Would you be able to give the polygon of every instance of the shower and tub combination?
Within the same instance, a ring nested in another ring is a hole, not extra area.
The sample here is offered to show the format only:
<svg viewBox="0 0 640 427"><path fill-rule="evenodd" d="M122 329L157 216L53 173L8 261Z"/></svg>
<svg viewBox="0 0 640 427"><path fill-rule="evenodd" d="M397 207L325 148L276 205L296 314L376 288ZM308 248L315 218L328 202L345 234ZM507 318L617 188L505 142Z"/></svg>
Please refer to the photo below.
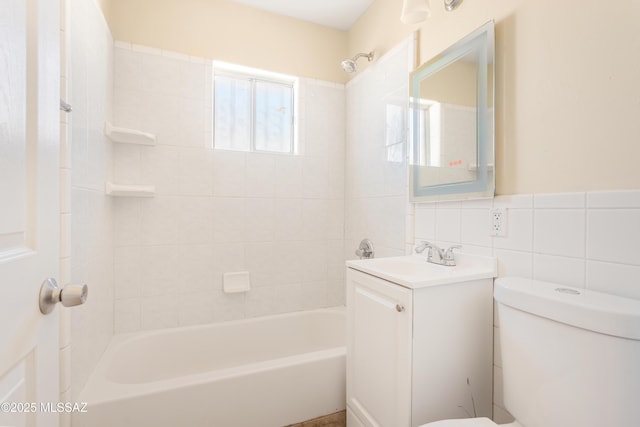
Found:
<svg viewBox="0 0 640 427"><path fill-rule="evenodd" d="M74 400L88 403L88 412L72 414L72 426L170 426L281 427L344 410L346 401L346 348L344 308L318 308L344 304L344 284L337 272L344 269L344 183L335 167L344 168L344 85L301 79L306 117L301 130L315 135L305 141L305 154L291 156L212 151L195 132L211 113L204 98L210 97L211 65L206 60L184 59L119 42L114 46L113 123L122 127L147 131L157 136L156 145L113 145L113 182L156 185L155 197L114 199L114 316L115 332L104 351L74 383ZM256 285L245 297L246 304L239 308L236 296L228 296L215 286L214 275L241 270L250 270ZM300 223L286 232L275 226L274 235L261 234L262 206L276 205L286 198L286 224L296 219ZM292 270L270 271L285 264L265 250L272 243L286 255L284 259L294 264ZM296 178L310 184L303 187L289 186L291 194L277 193L281 181L294 182ZM181 120L171 123L164 108L177 110L176 104L189 113L170 116ZM319 211L340 219L323 225L314 214ZM354 72L356 61L373 60L373 52L352 58ZM180 171L166 167L179 157ZM212 167L217 169L211 190L209 180ZM246 209L246 215L233 210L238 206ZM159 278L164 286L151 288ZM267 192L267 184L273 184L272 194Z"/></svg>
<svg viewBox="0 0 640 427"><path fill-rule="evenodd" d="M113 339L81 395L78 399L89 404L87 413L74 413L73 426L78 427L131 427L148 426L163 427L188 426L280 427L337 412L345 408L345 314L343 308L315 310L214 324L120 335Z"/></svg>

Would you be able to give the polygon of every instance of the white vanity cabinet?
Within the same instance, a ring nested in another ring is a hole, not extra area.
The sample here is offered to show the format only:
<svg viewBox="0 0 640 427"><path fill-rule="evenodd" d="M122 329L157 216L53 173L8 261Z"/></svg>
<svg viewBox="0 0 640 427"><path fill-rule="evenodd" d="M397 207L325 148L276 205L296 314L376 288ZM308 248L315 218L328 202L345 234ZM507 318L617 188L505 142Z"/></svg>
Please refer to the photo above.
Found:
<svg viewBox="0 0 640 427"><path fill-rule="evenodd" d="M348 261L347 273L347 427L416 427L428 422L444 419L473 417L475 408L475 416L492 417L493 297L493 277L495 273L495 261L481 274L461 274L463 269L440 270L448 267L398 264L388 259ZM415 257L399 257L395 260L425 263L423 259ZM407 281L407 274L419 274L418 280ZM423 280L426 273L433 280Z"/></svg>

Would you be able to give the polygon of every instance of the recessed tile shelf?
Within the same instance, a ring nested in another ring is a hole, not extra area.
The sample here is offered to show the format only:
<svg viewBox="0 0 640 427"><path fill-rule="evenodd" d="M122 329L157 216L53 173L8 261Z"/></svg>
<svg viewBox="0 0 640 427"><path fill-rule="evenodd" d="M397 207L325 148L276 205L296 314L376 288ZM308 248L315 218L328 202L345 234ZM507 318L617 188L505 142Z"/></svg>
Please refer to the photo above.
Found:
<svg viewBox="0 0 640 427"><path fill-rule="evenodd" d="M105 193L110 196L115 197L155 197L155 185L137 185L115 184L110 182L106 182L105 187Z"/></svg>
<svg viewBox="0 0 640 427"><path fill-rule="evenodd" d="M104 134L113 142L131 144L152 146L156 145L156 136L153 134L137 130L118 127L113 126L110 122L105 122Z"/></svg>

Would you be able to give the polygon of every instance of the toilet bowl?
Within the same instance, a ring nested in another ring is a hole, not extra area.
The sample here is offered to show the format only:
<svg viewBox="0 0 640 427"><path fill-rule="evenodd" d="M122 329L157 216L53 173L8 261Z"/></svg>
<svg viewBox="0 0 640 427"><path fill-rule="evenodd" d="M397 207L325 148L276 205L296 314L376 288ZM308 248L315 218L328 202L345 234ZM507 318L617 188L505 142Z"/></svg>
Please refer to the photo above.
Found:
<svg viewBox="0 0 640 427"><path fill-rule="evenodd" d="M512 423L499 425L486 418L458 419L431 422L420 427L565 427L640 426L640 406L637 402L640 385L640 307L640 301L552 283L519 278L500 278L495 281L494 296L498 310L505 407L517 421Z"/></svg>

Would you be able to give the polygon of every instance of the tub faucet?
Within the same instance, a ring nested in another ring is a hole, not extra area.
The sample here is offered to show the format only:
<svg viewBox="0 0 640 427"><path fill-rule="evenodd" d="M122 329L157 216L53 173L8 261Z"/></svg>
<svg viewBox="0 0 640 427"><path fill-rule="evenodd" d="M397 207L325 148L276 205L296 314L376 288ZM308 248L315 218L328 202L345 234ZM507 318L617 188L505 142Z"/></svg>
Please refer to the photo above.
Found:
<svg viewBox="0 0 640 427"><path fill-rule="evenodd" d="M420 245L415 248L415 253L421 253L425 251L423 250L429 249L427 257L427 262L447 266L456 266L453 250L461 248L462 247L458 245L454 245L445 250L441 249L436 245L427 241L423 241Z"/></svg>

